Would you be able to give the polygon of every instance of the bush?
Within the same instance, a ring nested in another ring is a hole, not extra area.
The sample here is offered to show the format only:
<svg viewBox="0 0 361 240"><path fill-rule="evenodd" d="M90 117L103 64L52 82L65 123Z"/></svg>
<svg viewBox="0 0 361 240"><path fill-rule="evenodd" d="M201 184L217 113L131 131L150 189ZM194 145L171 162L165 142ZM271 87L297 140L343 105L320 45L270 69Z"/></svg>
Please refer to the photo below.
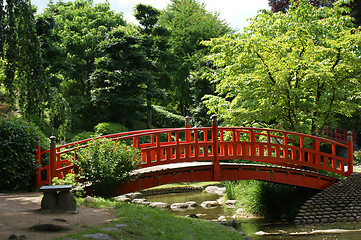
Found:
<svg viewBox="0 0 361 240"><path fill-rule="evenodd" d="M97 134L102 135L106 135L115 133L126 132L128 131L128 127L127 129L124 125L118 123L104 122L97 124L94 128L94 130Z"/></svg>
<svg viewBox="0 0 361 240"><path fill-rule="evenodd" d="M182 116L172 113L168 111L164 108L160 106L153 106L153 116L152 114L153 120L153 125L157 127L164 128L171 128L184 127L185 125L185 118Z"/></svg>
<svg viewBox="0 0 361 240"><path fill-rule="evenodd" d="M98 135L97 134L93 132L84 131L82 132L81 132L77 134L73 137L72 137L71 141L74 142L80 141L81 140L94 138L100 136Z"/></svg>
<svg viewBox="0 0 361 240"><path fill-rule="evenodd" d="M60 179L56 177L52 179L53 185L71 185L73 186L72 191L75 197L82 197L85 195L85 191L82 187L76 180L76 175L72 173L68 173L64 178Z"/></svg>
<svg viewBox="0 0 361 240"><path fill-rule="evenodd" d="M113 194L114 187L130 179L129 173L138 166L141 159L140 151L124 144L114 142L109 139L103 139L101 140L95 140L91 141L88 147L80 150L80 153L75 161L75 165L79 167L80 171L80 177L83 178L93 186L96 195L109 196Z"/></svg>
<svg viewBox="0 0 361 240"><path fill-rule="evenodd" d="M357 151L354 151L353 155L353 159L355 160L353 160L356 165L360 165L361 163L361 150Z"/></svg>
<svg viewBox="0 0 361 240"><path fill-rule="evenodd" d="M225 184L227 192L227 195L229 191L233 197L238 200L244 209L249 213L259 215L272 220L286 219L291 220L295 217L299 209L305 201L317 193L318 190L303 188L267 182L252 180L247 181L238 181L236 185L232 184ZM228 190L229 186L233 189Z"/></svg>
<svg viewBox="0 0 361 240"><path fill-rule="evenodd" d="M49 142L39 128L21 119L15 118L0 118L0 166L1 164L0 173L0 190L8 191L23 190L30 190L34 185L34 181L37 171L37 163L35 155L36 140L35 137L37 136L41 137L43 145Z"/></svg>

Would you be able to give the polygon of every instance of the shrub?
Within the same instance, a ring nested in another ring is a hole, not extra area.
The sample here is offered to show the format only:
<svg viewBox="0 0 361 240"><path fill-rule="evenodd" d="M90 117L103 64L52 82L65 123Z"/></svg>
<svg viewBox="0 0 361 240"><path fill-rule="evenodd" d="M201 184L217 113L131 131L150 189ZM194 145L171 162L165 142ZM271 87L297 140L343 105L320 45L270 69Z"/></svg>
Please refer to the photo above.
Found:
<svg viewBox="0 0 361 240"><path fill-rule="evenodd" d="M93 132L84 131L82 132L81 132L77 134L73 137L72 137L71 141L74 142L86 139L89 139L100 136L98 135L97 134Z"/></svg>
<svg viewBox="0 0 361 240"><path fill-rule="evenodd" d="M278 220L279 219L293 219L304 202L318 192L318 190L310 189L279 184L252 180L246 181L238 181L236 186L232 185L231 186L234 193L235 197L246 211L252 214L260 215L268 219ZM228 193L229 184L225 184Z"/></svg>
<svg viewBox="0 0 361 240"><path fill-rule="evenodd" d="M128 127L127 129L124 125L118 123L106 122L101 122L103 123L98 123L94 128L94 130L97 134L102 135L106 135L115 133L126 132L128 131Z"/></svg>
<svg viewBox="0 0 361 240"><path fill-rule="evenodd" d="M355 156L353 156L354 162L354 163L358 165L361 164L361 150L359 151L354 151L353 155Z"/></svg>
<svg viewBox="0 0 361 240"><path fill-rule="evenodd" d="M101 140L95 140L91 141L88 147L80 150L80 153L75 161L75 165L79 167L80 171L80 177L82 177L92 185L95 191L96 195L109 196L113 194L114 187L115 187L121 183L130 179L129 172L136 168L140 161L141 157L139 150L121 143L116 143L108 139L103 139Z"/></svg>
<svg viewBox="0 0 361 240"><path fill-rule="evenodd" d="M72 191L75 197L83 197L85 193L85 191L82 187L76 180L76 175L72 173L68 173L64 178L60 179L56 177L52 179L53 183L53 185L71 185L73 186Z"/></svg>
<svg viewBox="0 0 361 240"><path fill-rule="evenodd" d="M37 171L37 163L35 155L36 140L35 137L40 136L44 145L49 142L39 128L21 119L15 118L0 118L0 166L1 164L0 173L0 190L10 191L21 190L28 190L34 185L34 181Z"/></svg>
<svg viewBox="0 0 361 240"><path fill-rule="evenodd" d="M158 127L165 128L180 127L184 127L185 123L185 118L182 116L172 113L168 111L164 108L160 106L153 106L153 124Z"/></svg>

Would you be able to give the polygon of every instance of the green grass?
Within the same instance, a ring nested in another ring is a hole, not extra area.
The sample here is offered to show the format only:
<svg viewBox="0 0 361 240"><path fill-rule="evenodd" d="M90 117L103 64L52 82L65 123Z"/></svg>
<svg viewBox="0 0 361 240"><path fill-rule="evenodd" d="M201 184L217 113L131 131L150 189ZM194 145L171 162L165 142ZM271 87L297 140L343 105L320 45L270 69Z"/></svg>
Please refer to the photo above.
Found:
<svg viewBox="0 0 361 240"><path fill-rule="evenodd" d="M292 220L296 215L299 209L305 201L317 193L318 190L296 187L273 183L253 180L246 180L248 181L229 182L225 184L227 194L226 196L230 199L237 199L239 206L246 210L247 213L264 217L267 219L276 220L285 219Z"/></svg>
<svg viewBox="0 0 361 240"><path fill-rule="evenodd" d="M100 227L91 227L87 230L83 232L66 236L66 237L74 239L90 239L81 237L85 234L96 233L104 233L109 235L116 239L161 239L201 239L213 240L224 239L242 239L243 235L219 224L198 219L189 218L173 215L164 210L152 208L145 206L141 206L128 203L121 203L100 198L98 198L92 203L87 203L86 205L91 207L114 208L118 211L118 219L111 223ZM107 231L100 230L105 227L113 227L117 224L126 224L127 226L120 231L115 232ZM79 203L84 202L79 199L78 200Z"/></svg>

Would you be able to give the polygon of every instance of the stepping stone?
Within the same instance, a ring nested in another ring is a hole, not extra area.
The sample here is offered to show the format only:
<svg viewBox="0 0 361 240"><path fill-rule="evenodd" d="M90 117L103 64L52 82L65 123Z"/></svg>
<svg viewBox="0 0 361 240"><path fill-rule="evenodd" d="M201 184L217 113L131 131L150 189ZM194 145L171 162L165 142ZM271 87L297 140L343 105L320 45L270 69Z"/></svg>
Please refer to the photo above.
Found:
<svg viewBox="0 0 361 240"><path fill-rule="evenodd" d="M115 226L115 227L120 228L126 227L129 225L125 224L118 224L116 225Z"/></svg>
<svg viewBox="0 0 361 240"><path fill-rule="evenodd" d="M110 236L106 234L100 233L94 233L96 234L91 234L83 235L82 237L95 239L104 240L116 240Z"/></svg>

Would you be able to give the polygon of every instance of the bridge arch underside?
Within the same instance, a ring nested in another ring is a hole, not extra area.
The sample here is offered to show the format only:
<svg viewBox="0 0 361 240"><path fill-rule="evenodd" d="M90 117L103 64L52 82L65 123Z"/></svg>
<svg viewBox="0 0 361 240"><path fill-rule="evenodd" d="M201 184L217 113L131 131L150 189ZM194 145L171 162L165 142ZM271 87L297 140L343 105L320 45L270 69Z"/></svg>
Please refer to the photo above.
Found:
<svg viewBox="0 0 361 240"><path fill-rule="evenodd" d="M325 176L313 171L296 169L288 167L255 164L225 163L220 163L221 173L221 177L219 181L250 180L257 180L284 184L315 189L325 189L340 179ZM138 169L133 174L137 176L134 180L124 184L117 189L117 193L121 194L138 191L157 186L170 183L189 182L199 182L214 181L214 171L212 162L186 162L182 163L177 163Z"/></svg>

